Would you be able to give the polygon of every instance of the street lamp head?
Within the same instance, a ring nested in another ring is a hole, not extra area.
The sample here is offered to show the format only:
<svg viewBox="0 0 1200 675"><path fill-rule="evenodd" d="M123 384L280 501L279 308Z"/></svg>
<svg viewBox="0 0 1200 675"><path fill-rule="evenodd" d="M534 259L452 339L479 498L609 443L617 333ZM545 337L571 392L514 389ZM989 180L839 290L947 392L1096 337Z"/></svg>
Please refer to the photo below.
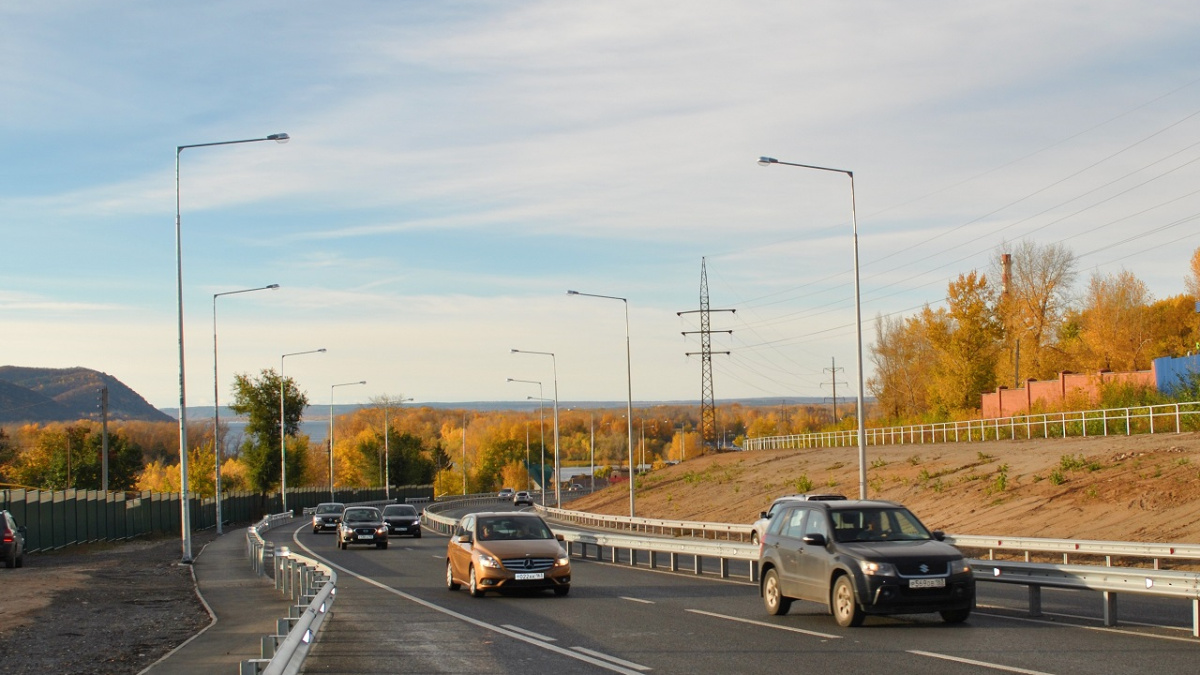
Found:
<svg viewBox="0 0 1200 675"><path fill-rule="evenodd" d="M265 287L267 289L275 290L280 288L280 284L271 284Z"/></svg>
<svg viewBox="0 0 1200 675"><path fill-rule="evenodd" d="M777 159L771 157L761 156L757 163L762 166L768 166L772 164L778 163Z"/></svg>
<svg viewBox="0 0 1200 675"><path fill-rule="evenodd" d="M567 293L567 295L579 295L579 292L574 290L568 290Z"/></svg>
<svg viewBox="0 0 1200 675"><path fill-rule="evenodd" d="M267 135L267 140L273 140L281 144L286 143L290 140L290 136L286 133L278 133L274 134Z"/></svg>
<svg viewBox="0 0 1200 675"><path fill-rule="evenodd" d="M320 348L316 350L316 352L323 353L327 351L326 348Z"/></svg>

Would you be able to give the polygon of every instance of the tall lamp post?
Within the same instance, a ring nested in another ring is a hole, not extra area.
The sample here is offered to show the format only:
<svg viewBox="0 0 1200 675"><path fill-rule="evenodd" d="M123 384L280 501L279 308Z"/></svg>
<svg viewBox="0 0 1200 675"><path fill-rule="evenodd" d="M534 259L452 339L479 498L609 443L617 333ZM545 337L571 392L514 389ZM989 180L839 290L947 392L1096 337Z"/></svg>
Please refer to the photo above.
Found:
<svg viewBox="0 0 1200 675"><path fill-rule="evenodd" d="M517 353L549 356L552 361L554 394L553 422L554 434L554 478L555 508L561 508L559 450L559 421L556 364L555 354L550 352L511 349L511 353Z"/></svg>
<svg viewBox="0 0 1200 675"><path fill-rule="evenodd" d="M758 163L763 166L770 166L774 164L845 174L850 180L851 212L854 265L854 285L856 318L858 385L856 410L859 463L859 491L861 499L867 499L867 482L865 436L863 347L858 238L856 218L856 206L853 171L848 170L780 161L771 157L760 157Z"/></svg>
<svg viewBox="0 0 1200 675"><path fill-rule="evenodd" d="M219 415L219 390L217 336L217 298L224 296L266 290L274 290L279 288L279 284L271 284L267 286L219 293L213 294L213 341L214 363L214 451L215 473L216 530L218 535L223 534L221 484L221 468L223 449L220 438Z"/></svg>
<svg viewBox="0 0 1200 675"><path fill-rule="evenodd" d="M335 384L331 385L330 406L329 415L330 419L329 438L329 471L330 501L335 503L334 476L334 412L333 408L334 404L334 389L338 387L360 385L366 385L366 380L361 381L350 382Z"/></svg>
<svg viewBox="0 0 1200 675"><path fill-rule="evenodd" d="M544 471L545 451L544 436L543 408L542 403L545 399L542 398L543 391L541 381L507 378L506 382L516 382L532 384L536 384L539 388L539 395L537 399L539 402L539 428L541 447L541 458L539 468L540 475L539 480L539 486L541 487L542 501L542 505L545 506ZM526 397L531 401L534 397Z"/></svg>
<svg viewBox="0 0 1200 675"><path fill-rule="evenodd" d="M281 483L280 487L281 497L281 510L287 513L286 482L286 435L285 412L285 390L284 361L287 357L291 356L320 353L326 353L326 348L283 354L281 358L280 379L280 422L281 444Z"/></svg>
<svg viewBox="0 0 1200 675"><path fill-rule="evenodd" d="M632 398L629 316L628 300L622 297L585 293L572 290L567 290L568 295L618 300L625 304L627 361L627 381L628 403L627 412L628 436L628 444L630 475L630 518L635 517L634 461L632 413Z"/></svg>
<svg viewBox="0 0 1200 675"><path fill-rule="evenodd" d="M188 485L187 429L186 412L183 292L182 267L180 174L180 155L185 149L266 141L274 141L285 143L291 138L285 133L277 133L261 138L185 145L177 146L175 166L176 202L175 235L177 266L177 292L180 404L179 409L181 494L182 563L191 564L192 556Z"/></svg>

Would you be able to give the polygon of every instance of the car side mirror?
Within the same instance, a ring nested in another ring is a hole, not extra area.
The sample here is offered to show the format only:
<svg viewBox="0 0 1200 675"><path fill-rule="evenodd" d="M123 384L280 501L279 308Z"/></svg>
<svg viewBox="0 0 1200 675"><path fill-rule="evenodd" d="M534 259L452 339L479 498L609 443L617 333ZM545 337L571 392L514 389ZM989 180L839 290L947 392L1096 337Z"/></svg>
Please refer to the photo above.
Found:
<svg viewBox="0 0 1200 675"><path fill-rule="evenodd" d="M932 533L933 537L938 541L944 541L945 535L944 531L938 530L934 530Z"/></svg>
<svg viewBox="0 0 1200 675"><path fill-rule="evenodd" d="M472 536L469 534L459 534L455 539L456 543L464 543L468 544L472 543Z"/></svg>
<svg viewBox="0 0 1200 675"><path fill-rule="evenodd" d="M555 533L555 539L560 542L565 542L564 535L560 533Z"/></svg>
<svg viewBox="0 0 1200 675"><path fill-rule="evenodd" d="M818 546L823 547L827 546L827 541L825 536L821 534L810 534L804 536L802 540L806 545Z"/></svg>
<svg viewBox="0 0 1200 675"><path fill-rule="evenodd" d="M763 519L768 519L769 517L766 511L761 511L760 514L760 518Z"/></svg>

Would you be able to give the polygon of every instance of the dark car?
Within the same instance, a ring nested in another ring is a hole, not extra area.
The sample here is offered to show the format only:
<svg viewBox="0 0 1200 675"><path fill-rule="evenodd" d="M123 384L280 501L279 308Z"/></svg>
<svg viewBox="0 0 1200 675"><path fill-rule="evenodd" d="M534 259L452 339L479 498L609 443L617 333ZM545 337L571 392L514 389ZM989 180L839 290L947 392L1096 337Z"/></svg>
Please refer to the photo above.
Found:
<svg viewBox="0 0 1200 675"><path fill-rule="evenodd" d="M324 530L328 529L332 530L337 528L342 518L342 514L345 509L345 504L334 502L318 504L313 513L312 526L312 530L314 534L319 533Z"/></svg>
<svg viewBox="0 0 1200 675"><path fill-rule="evenodd" d="M354 506L345 508L337 532L337 543L339 548L345 550L350 544L362 544L373 545L381 549L386 549L388 545L388 526L384 523L380 510L374 507L359 507Z"/></svg>
<svg viewBox="0 0 1200 675"><path fill-rule="evenodd" d="M12 514L4 509L0 514L0 555L4 560L6 568L23 567L24 561L26 529L24 526L18 526Z"/></svg>
<svg viewBox="0 0 1200 675"><path fill-rule="evenodd" d="M840 626L859 626L867 614L904 614L938 612L947 623L965 622L975 604L975 579L966 558L954 547L942 541L942 532L930 532L913 513L896 502L843 500L835 501L794 501L785 505L771 519L760 546L759 563L761 574L760 591L768 614L786 615L794 598L826 604Z"/></svg>
<svg viewBox="0 0 1200 675"><path fill-rule="evenodd" d="M383 507L382 517L388 528L389 535L409 535L419 539L422 535L420 519L420 514L414 506L407 504L390 504Z"/></svg>
<svg viewBox="0 0 1200 675"><path fill-rule="evenodd" d="M533 506L534 503L532 495L527 491L518 491L512 496L514 506L519 506L524 505Z"/></svg>
<svg viewBox="0 0 1200 675"><path fill-rule="evenodd" d="M447 547L446 585L449 590L456 591L465 583L474 597L481 597L488 591L502 591L520 589L553 589L555 595L564 596L570 592L571 568L569 557L562 544L564 536L555 534L537 514L525 512L486 512L464 516L455 527Z"/></svg>

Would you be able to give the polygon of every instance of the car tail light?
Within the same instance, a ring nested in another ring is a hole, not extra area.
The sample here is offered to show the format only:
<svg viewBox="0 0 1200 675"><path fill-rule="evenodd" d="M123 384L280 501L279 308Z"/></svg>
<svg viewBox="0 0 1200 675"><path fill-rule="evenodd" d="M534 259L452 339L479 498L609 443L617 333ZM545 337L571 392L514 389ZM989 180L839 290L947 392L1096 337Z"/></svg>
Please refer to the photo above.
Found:
<svg viewBox="0 0 1200 675"><path fill-rule="evenodd" d="M3 540L2 538L3 543L11 543L14 541L14 537L11 531L5 531L3 535Z"/></svg>

